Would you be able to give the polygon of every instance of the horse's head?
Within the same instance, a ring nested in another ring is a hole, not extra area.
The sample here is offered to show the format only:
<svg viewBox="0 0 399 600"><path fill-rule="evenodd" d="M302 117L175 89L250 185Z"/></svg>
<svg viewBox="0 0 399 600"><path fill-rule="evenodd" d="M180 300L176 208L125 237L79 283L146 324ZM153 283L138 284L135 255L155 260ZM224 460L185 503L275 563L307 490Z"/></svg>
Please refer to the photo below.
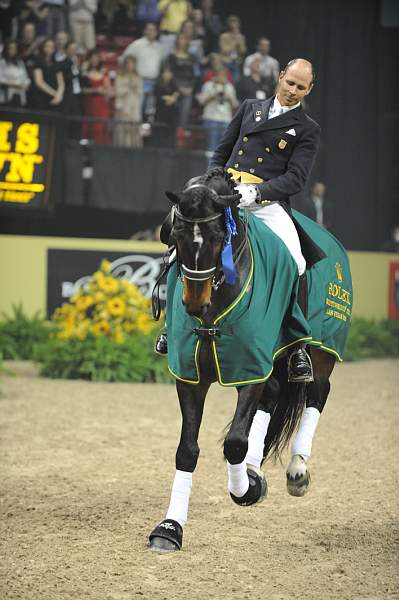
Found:
<svg viewBox="0 0 399 600"><path fill-rule="evenodd" d="M225 214L224 209L228 207L235 209L241 197L236 191L233 183L223 169L216 167L203 176L192 179L188 182L183 191L177 194L167 192L168 197L174 205L173 227L171 236L176 245L179 264L183 278L183 302L189 315L204 316L211 303L212 285L220 265L220 257L226 235Z"/></svg>

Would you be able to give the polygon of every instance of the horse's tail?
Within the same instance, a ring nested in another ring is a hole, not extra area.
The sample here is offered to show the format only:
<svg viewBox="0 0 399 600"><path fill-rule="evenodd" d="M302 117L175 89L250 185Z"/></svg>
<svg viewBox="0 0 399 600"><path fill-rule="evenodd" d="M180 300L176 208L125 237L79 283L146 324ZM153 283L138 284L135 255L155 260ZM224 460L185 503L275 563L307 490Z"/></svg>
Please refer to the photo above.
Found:
<svg viewBox="0 0 399 600"><path fill-rule="evenodd" d="M279 387L278 400L272 413L270 422L265 440L264 451L264 460L270 457L275 459L279 459L281 454L288 444L293 434L297 428L306 403L306 385L302 383L288 383L287 372L287 368L282 368L277 376ZM282 361L286 365L286 361Z"/></svg>

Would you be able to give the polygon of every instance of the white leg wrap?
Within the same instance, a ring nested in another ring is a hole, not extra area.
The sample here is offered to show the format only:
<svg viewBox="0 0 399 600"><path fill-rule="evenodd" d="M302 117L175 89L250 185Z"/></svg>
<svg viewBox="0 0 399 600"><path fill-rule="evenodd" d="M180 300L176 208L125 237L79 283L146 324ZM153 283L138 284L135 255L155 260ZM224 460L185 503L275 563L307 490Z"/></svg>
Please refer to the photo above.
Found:
<svg viewBox="0 0 399 600"><path fill-rule="evenodd" d="M245 495L249 488L249 481L246 468L246 463L245 461L240 464L232 465L227 461L228 479L228 490L235 496L240 498Z"/></svg>
<svg viewBox="0 0 399 600"><path fill-rule="evenodd" d="M271 417L270 413L267 413L261 410L257 410L252 423L248 440L248 450L245 461L248 464L254 465L259 468L263 457L264 442L267 432Z"/></svg>
<svg viewBox="0 0 399 600"><path fill-rule="evenodd" d="M176 470L176 472L172 489L169 507L167 513L166 518L175 520L183 527L187 521L189 501L192 485L192 473L179 470Z"/></svg>
<svg viewBox="0 0 399 600"><path fill-rule="evenodd" d="M302 275L306 269L306 261L302 253L301 247L298 234L294 224L290 217L280 204L276 203L253 210L252 214L264 222L285 244L297 264L299 275Z"/></svg>
<svg viewBox="0 0 399 600"><path fill-rule="evenodd" d="M291 452L292 456L298 454L302 456L307 460L311 456L312 442L320 417L320 413L315 407L309 407L304 410L300 423L298 431L292 443Z"/></svg>

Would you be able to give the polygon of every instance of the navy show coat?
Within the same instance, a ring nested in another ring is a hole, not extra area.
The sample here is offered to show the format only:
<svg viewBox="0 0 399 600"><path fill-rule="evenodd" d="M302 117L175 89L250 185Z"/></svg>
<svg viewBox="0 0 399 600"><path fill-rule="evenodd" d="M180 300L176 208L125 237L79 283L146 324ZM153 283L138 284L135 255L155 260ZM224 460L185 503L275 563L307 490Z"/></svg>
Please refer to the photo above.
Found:
<svg viewBox="0 0 399 600"><path fill-rule="evenodd" d="M320 126L304 112L301 106L268 120L269 109L274 97L264 100L250 99L243 102L230 123L213 155L210 166L220 166L246 172L263 179L263 183L257 183L262 200L279 201L289 208L289 197L304 189L316 156L320 140Z"/></svg>

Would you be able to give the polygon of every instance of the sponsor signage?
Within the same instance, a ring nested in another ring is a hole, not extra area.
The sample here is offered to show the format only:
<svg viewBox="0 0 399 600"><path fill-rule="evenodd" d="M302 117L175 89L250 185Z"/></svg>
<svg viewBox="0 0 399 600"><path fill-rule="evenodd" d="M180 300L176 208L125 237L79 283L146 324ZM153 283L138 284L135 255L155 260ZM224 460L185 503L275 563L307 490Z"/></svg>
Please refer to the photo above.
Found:
<svg viewBox="0 0 399 600"><path fill-rule="evenodd" d="M24 115L2 112L0 116L0 206L27 206L33 208L39 208L48 205L53 166L55 148L56 124L50 120L38 119L28 114Z"/></svg>
<svg viewBox="0 0 399 600"><path fill-rule="evenodd" d="M59 249L48 249L47 254L47 316L50 317L54 310L64 302L68 301L79 289L87 284L91 276L99 267L103 259L107 259L112 263L111 274L116 277L125 278L136 285L146 297L150 298L154 285L163 265L163 255L154 253L137 253ZM166 285L164 281L160 286L160 298L163 305L166 299Z"/></svg>

